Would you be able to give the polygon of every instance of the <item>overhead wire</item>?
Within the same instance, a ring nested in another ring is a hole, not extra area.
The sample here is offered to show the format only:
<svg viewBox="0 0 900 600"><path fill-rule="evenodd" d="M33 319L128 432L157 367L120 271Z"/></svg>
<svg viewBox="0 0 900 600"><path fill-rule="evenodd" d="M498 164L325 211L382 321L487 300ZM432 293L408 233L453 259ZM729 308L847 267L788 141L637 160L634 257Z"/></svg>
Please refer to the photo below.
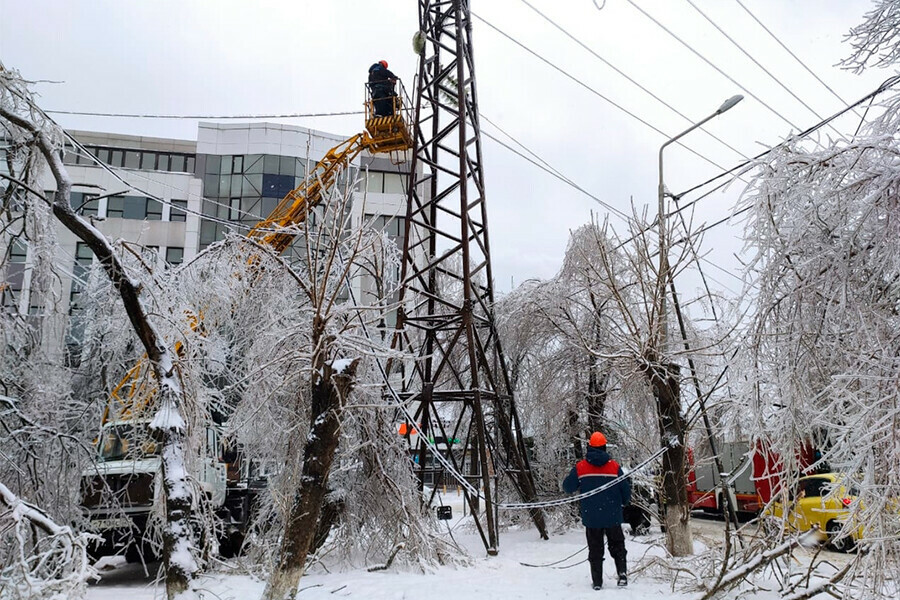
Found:
<svg viewBox="0 0 900 600"><path fill-rule="evenodd" d="M789 48L785 44L779 37L775 34L740 0L735 0L740 7L777 43L797 62L828 91L845 106L851 104L842 97L824 81L801 59ZM854 113L861 118L861 115L854 110Z"/></svg>
<svg viewBox="0 0 900 600"><path fill-rule="evenodd" d="M664 106L682 118L690 124L693 120L630 76L624 71L603 57L583 42L526 0L519 0L524 4L565 35L601 62ZM699 129L714 139L740 156L747 158L746 154L731 145L705 128L701 126Z"/></svg>
<svg viewBox="0 0 900 600"><path fill-rule="evenodd" d="M672 136L650 123L646 120L608 97L543 56L475 13L471 11L471 15L496 32L577 84L642 124L668 139ZM675 142L703 160L720 169L724 168L713 160L705 156L679 140Z"/></svg>
<svg viewBox="0 0 900 600"><path fill-rule="evenodd" d="M542 165L535 160L525 155L489 133L482 130L481 134L522 158L528 162L589 197L609 211L617 216L627 223L630 219L629 215L588 191L564 175L558 172L551 167Z"/></svg>
<svg viewBox="0 0 900 600"><path fill-rule="evenodd" d="M99 117L132 118L159 119L221 120L238 119L246 120L263 119L303 118L326 117L357 115L364 114L364 111L351 111L308 113L293 113L256 115L252 114L236 115L194 115L125 113L58 110L45 110L46 113L80 116Z"/></svg>
<svg viewBox="0 0 900 600"><path fill-rule="evenodd" d="M711 18L691 0L685 0L689 5L740 51L783 89L807 109L817 118L821 120L823 117L777 77L773 74L744 48L727 33ZM842 134L832 125L830 125L831 129L840 136Z"/></svg>
<svg viewBox="0 0 900 600"><path fill-rule="evenodd" d="M799 129L799 127L778 111L723 70L720 68L654 17L641 8L632 0L626 0L629 4L667 33L692 53L750 96L783 121L795 129Z"/></svg>

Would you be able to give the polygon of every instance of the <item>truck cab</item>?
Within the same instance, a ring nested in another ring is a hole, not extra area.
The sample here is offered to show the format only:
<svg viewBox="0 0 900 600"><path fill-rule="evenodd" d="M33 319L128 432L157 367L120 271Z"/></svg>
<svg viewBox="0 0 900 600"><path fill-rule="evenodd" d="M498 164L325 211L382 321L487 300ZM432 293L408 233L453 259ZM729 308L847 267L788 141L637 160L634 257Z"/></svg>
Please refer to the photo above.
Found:
<svg viewBox="0 0 900 600"><path fill-rule="evenodd" d="M160 473L161 465L161 442L150 428L150 419L110 421L103 425L97 441L96 463L82 473L81 488L81 506L93 532L103 539L92 548L92 553L97 556L125 553L127 560L138 560L142 555L146 558L153 555L152 549L143 539L150 513L162 494ZM227 464L223 461L218 432L212 427L208 427L202 448L201 463L197 473L199 486L216 509L225 507L227 496Z"/></svg>

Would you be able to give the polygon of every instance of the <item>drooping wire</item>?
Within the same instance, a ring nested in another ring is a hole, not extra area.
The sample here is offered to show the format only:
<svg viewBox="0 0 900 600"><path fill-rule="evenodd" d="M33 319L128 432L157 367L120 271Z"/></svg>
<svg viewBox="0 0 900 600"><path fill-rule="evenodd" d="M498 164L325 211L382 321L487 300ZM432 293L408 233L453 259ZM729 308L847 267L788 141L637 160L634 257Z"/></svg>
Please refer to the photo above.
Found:
<svg viewBox="0 0 900 600"><path fill-rule="evenodd" d="M524 4L569 38L607 66L661 104L691 124L693 120L663 99L634 79L624 71L610 62L573 35L563 27L551 19L545 14L526 0L519 0ZM731 145L716 135L708 131L703 127L698 128L714 139L740 156L747 158L746 154Z"/></svg>
<svg viewBox="0 0 900 600"><path fill-rule="evenodd" d="M633 7L672 37L701 60L757 101L767 109L793 128L799 130L800 128L770 105L760 98L754 93L748 89L690 45L655 18L640 7L632 0L625 0Z"/></svg>
<svg viewBox="0 0 900 600"><path fill-rule="evenodd" d="M577 84L642 124L668 139L673 136L663 131L628 109L611 99L543 56L522 43L472 11L471 15L496 32ZM675 142L703 160L720 169L724 168L716 162L683 143L679 140Z"/></svg>
<svg viewBox="0 0 900 600"><path fill-rule="evenodd" d="M806 108L817 118L821 120L823 117L772 73L745 49L727 33L711 18L695 4L693 0L685 0L688 4L708 22L749 59L764 72L783 89ZM829 125L833 131L840 136L841 134L833 125Z"/></svg>
<svg viewBox="0 0 900 600"><path fill-rule="evenodd" d="M756 16L741 0L735 0L740 7L775 41L796 61L813 77L822 85L837 99L846 107L850 103L843 98L814 72L809 66L785 45L779 37L775 34L763 23ZM856 110L852 111L859 117L862 118Z"/></svg>
<svg viewBox="0 0 900 600"><path fill-rule="evenodd" d="M263 119L306 118L357 115L364 114L364 111L352 111L309 113L299 113L256 115L189 115L122 113L104 112L95 112L60 110L45 110L46 113L80 116L99 117L132 118L157 119L225 120L236 119L246 120Z"/></svg>

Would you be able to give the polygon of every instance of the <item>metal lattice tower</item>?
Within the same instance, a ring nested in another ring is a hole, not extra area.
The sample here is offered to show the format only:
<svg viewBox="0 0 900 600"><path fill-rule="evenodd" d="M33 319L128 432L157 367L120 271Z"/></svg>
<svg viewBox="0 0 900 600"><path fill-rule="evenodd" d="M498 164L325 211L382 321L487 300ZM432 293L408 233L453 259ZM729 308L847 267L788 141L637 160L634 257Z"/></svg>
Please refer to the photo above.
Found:
<svg viewBox="0 0 900 600"><path fill-rule="evenodd" d="M404 372L401 396L415 412L418 435L417 467L421 483L428 477L437 489L446 470L428 457L425 438L432 439L459 472L482 493L485 505L481 508L478 497L466 492L466 499L489 555L498 552L497 505L499 479L505 474L524 502L535 500L535 488L504 358L493 319L493 292L472 43L469 0L419 0L420 35L424 33L425 47L421 55L414 100L415 132L405 229L401 299L394 345L416 355L415 365ZM537 508L530 513L541 536L547 538L543 514Z"/></svg>

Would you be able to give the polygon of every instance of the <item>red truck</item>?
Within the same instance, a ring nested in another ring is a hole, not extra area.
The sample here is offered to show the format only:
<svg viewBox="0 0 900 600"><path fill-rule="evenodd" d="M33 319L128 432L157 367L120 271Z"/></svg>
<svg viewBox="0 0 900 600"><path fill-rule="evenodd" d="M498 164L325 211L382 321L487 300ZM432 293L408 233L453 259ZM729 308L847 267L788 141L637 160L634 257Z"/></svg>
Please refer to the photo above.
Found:
<svg viewBox="0 0 900 600"><path fill-rule="evenodd" d="M719 450L722 468L729 478L735 497L735 503L739 518L749 518L756 515L769 501L781 478L782 461L779 455L768 449L762 441L756 441L752 450L749 441L724 442ZM724 506L720 484L720 477L712 457L696 460L693 451L689 449L688 453L691 469L688 475L687 495L693 507L708 513L722 514ZM813 449L808 446L803 449L798 457L801 469L813 463Z"/></svg>

